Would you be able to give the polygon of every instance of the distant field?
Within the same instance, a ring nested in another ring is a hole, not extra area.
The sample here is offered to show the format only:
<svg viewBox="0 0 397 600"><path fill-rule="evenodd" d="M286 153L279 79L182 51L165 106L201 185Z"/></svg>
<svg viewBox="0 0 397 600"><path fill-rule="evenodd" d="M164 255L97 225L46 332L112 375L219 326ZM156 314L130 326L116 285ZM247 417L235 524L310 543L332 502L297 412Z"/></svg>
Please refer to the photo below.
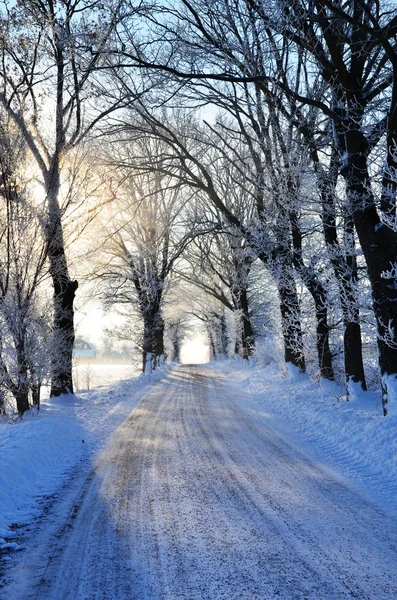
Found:
<svg viewBox="0 0 397 600"><path fill-rule="evenodd" d="M97 386L112 383L122 379L124 379L135 376L139 374L139 370L131 364L116 364L88 363L78 362L74 368L74 383L75 391L90 389Z"/></svg>

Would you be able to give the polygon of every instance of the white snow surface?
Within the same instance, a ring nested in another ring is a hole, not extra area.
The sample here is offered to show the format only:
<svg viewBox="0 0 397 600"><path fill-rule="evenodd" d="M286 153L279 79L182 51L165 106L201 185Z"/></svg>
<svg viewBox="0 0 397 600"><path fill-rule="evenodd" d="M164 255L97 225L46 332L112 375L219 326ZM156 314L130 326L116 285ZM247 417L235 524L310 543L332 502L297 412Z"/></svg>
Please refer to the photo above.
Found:
<svg viewBox="0 0 397 600"><path fill-rule="evenodd" d="M103 447L112 432L125 420L147 389L148 384L162 377L169 367L165 367L149 376L141 375L109 385L99 386L89 391L79 391L77 395L44 400L38 412L24 415L23 419L12 423L0 420L0 549L14 548L18 549L21 545L12 540L18 537L20 528L28 523L40 512L44 499L58 490L70 474L83 460L86 465L92 462ZM102 377L112 379L114 366L102 365Z"/></svg>
<svg viewBox="0 0 397 600"><path fill-rule="evenodd" d="M284 375L274 364L264 368L242 361L223 361L206 366L162 368L152 381L144 376L101 387L70 397L47 401L38 415L29 415L20 422L0 425L0 529L4 555L0 570L0 598L10 600L284 600L388 600L397 596L397 501L397 416L383 417L380 394L357 392L353 400L345 403L342 389L329 382L316 383L290 367Z"/></svg>
<svg viewBox="0 0 397 600"><path fill-rule="evenodd" d="M282 373L279 366L273 363L264 368L252 361L224 361L213 363L213 368L223 373L227 378L248 391L251 402L246 407L254 414L261 415L269 425L310 454L313 459L336 469L364 494L368 494L379 507L396 517L397 513L397 410L393 410L397 400L390 403L390 411L387 417L383 416L381 392L364 392L356 386L350 385L349 402L346 401L345 387L326 380L317 383L291 365Z"/></svg>

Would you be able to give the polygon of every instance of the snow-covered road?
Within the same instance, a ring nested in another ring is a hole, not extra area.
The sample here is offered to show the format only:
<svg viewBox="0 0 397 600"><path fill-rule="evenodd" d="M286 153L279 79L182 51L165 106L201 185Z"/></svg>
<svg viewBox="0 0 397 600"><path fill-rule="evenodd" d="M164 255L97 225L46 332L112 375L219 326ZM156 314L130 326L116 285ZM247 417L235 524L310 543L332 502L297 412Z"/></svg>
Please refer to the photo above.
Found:
<svg viewBox="0 0 397 600"><path fill-rule="evenodd" d="M22 600L166 600L342 600L346 598L365 600L389 600L397 597L397 525L325 467L316 464L267 426L265 419L245 409L244 394L208 367L177 366L154 385L116 433L92 472L75 478L58 502L50 506L48 519L43 522L11 571L2 598Z"/></svg>

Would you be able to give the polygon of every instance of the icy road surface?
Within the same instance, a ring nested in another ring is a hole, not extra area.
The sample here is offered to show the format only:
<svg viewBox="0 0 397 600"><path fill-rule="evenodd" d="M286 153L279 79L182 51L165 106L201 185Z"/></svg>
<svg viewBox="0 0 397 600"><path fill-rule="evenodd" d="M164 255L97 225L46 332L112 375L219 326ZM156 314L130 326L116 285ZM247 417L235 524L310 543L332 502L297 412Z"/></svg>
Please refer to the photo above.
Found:
<svg viewBox="0 0 397 600"><path fill-rule="evenodd" d="M10 571L2 597L12 600L180 600L305 600L342 600L348 598L364 600L390 600L397 597L397 525L326 468L315 464L266 426L266 420L248 409L249 401L223 377L205 367L181 366L171 371L165 379L155 384L115 434L90 476L77 477L50 508L50 514L31 535L32 540L25 550L16 555L17 563Z"/></svg>

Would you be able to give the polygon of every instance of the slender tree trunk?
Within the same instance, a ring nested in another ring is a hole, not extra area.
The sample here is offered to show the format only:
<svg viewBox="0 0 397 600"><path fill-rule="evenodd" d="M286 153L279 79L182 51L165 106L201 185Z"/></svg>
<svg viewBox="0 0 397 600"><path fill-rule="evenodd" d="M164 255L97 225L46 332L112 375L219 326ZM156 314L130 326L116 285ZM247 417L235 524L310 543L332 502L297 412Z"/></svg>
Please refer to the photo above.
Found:
<svg viewBox="0 0 397 600"><path fill-rule="evenodd" d="M234 304L238 318L240 329L237 335L236 344L236 351L242 358L247 360L253 355L255 347L255 343L253 330L250 318L248 291L246 288L241 288L232 293Z"/></svg>
<svg viewBox="0 0 397 600"><path fill-rule="evenodd" d="M299 301L295 281L293 277L292 270L283 265L277 284L280 302L280 306L284 344L285 362L293 364L305 373L305 361L303 347L303 339L301 325L301 315Z"/></svg>
<svg viewBox="0 0 397 600"><path fill-rule="evenodd" d="M5 413L5 396L3 387L0 384L0 415L6 414Z"/></svg>
<svg viewBox="0 0 397 600"><path fill-rule="evenodd" d="M346 314L344 338L345 356L345 370L347 383L351 382L359 383L364 391L367 389L365 378L362 349L362 341L360 321L360 314L357 296L358 272L355 251L355 243L354 222L351 216L345 217L344 234L345 237L344 244L347 250L346 259L346 266L345 273L349 273L348 285L344 286L343 294L346 307ZM347 385L348 394L349 396L349 385Z"/></svg>
<svg viewBox="0 0 397 600"><path fill-rule="evenodd" d="M329 258L332 265L338 288L343 317L344 333L343 337L344 349L344 363L346 382L352 381L361 385L362 389L366 390L366 385L364 371L359 307L356 295L357 271L355 267L355 256L349 247L345 248L345 253L343 253L339 243L337 229L335 203L335 190L338 177L339 163L337 150L335 149L332 154L329 172L324 176L320 173L319 182L319 189L322 200L322 220L324 237Z"/></svg>
<svg viewBox="0 0 397 600"><path fill-rule="evenodd" d="M178 362L180 362L180 344L178 339L175 339L172 344L173 352L173 361Z"/></svg>
<svg viewBox="0 0 397 600"><path fill-rule="evenodd" d="M37 383L31 385L31 389L32 399L33 405L37 407L38 408L40 408L41 387L39 383Z"/></svg>
<svg viewBox="0 0 397 600"><path fill-rule="evenodd" d="M207 334L209 342L210 358L210 360L217 359L217 353L215 336L214 332L213 323L208 320L205 322Z"/></svg>
<svg viewBox="0 0 397 600"><path fill-rule="evenodd" d="M39 409L40 408L41 386L41 381L38 375L34 365L32 361L28 360L28 368L30 376L30 391L31 393L33 406L35 406Z"/></svg>
<svg viewBox="0 0 397 600"><path fill-rule="evenodd" d="M164 362L165 358L164 335L164 321L162 316L160 312L158 312L155 321L155 355L156 365L159 366Z"/></svg>
<svg viewBox="0 0 397 600"><path fill-rule="evenodd" d="M222 358L227 357L228 353L228 343L229 339L228 334L228 330L225 312L223 311L220 316L219 323L220 350Z"/></svg>
<svg viewBox="0 0 397 600"><path fill-rule="evenodd" d="M23 325L18 333L19 340L15 338L16 357L18 373L17 376L16 385L13 385L11 389L16 401L18 413L22 414L30 409L29 400L28 368L26 356L25 338L26 332Z"/></svg>
<svg viewBox="0 0 397 600"><path fill-rule="evenodd" d="M321 377L333 381L334 379L334 372L332 362L332 355L329 344L328 308L326 304L323 304L321 293L315 285L309 284L308 287L314 301L315 305L316 323L316 342L319 368Z"/></svg>
<svg viewBox="0 0 397 600"><path fill-rule="evenodd" d="M216 359L217 357L215 342L214 341L213 332L211 332L207 335L209 335L210 345L210 355L211 359Z"/></svg>
<svg viewBox="0 0 397 600"><path fill-rule="evenodd" d="M152 373L155 367L155 363L154 359L155 355L154 350L154 346L153 325L150 318L144 315L144 331L143 335L142 356L142 372L148 374Z"/></svg>
<svg viewBox="0 0 397 600"><path fill-rule="evenodd" d="M298 221L298 216L291 211L290 216L293 246L293 252L292 254L294 267L311 295L315 306L316 326L316 344L320 376L329 380L334 380L334 372L332 362L332 356L329 344L328 305L326 292L324 287L313 270L305 265L302 255L302 236Z"/></svg>

